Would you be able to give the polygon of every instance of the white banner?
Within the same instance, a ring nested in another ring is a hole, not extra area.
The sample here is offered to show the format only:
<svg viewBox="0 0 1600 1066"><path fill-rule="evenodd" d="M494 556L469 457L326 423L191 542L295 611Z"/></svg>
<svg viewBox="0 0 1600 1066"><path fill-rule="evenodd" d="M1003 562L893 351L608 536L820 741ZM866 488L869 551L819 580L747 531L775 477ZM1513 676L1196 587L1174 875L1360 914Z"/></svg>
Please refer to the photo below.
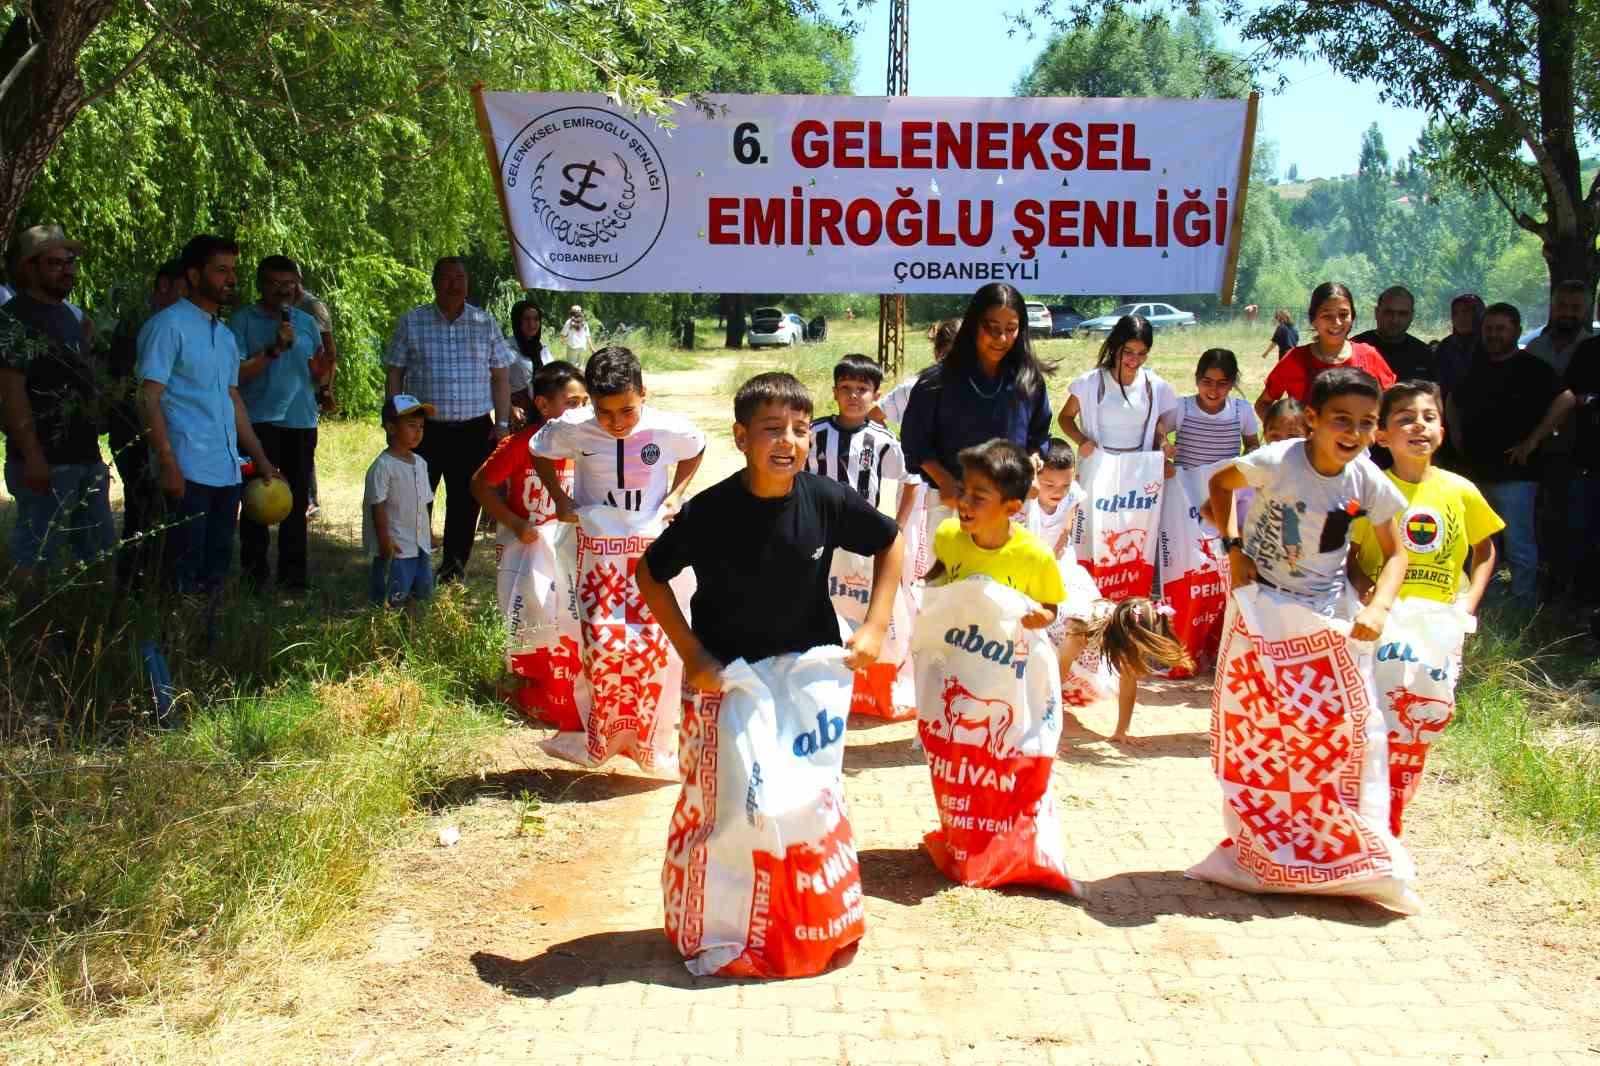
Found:
<svg viewBox="0 0 1600 1066"><path fill-rule="evenodd" d="M1215 293L1223 291L1242 207L1239 184L1254 114L1249 100L996 98L721 95L678 106L663 123L616 107L603 95L484 92L479 95L480 121L524 287L593 291L966 292L995 279L1038 293Z"/></svg>

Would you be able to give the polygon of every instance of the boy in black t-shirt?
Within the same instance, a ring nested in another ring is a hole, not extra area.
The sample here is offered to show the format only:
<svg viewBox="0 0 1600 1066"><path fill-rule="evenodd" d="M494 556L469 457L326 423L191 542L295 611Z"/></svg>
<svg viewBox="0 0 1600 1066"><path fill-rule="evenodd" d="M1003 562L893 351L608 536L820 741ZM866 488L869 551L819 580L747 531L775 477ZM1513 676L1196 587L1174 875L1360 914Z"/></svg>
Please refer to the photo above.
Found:
<svg viewBox="0 0 1600 1066"><path fill-rule="evenodd" d="M839 624L826 587L835 548L875 557L874 576L866 621L849 640L848 667L856 670L878 659L899 581L904 546L894 522L850 488L804 471L811 440L812 400L802 384L789 373L761 373L742 385L735 399L734 441L746 459L746 468L695 496L644 554L635 575L642 597L684 661L684 680L696 689L720 690L722 666L738 658L748 662L840 643ZM687 567L694 568L697 586L691 602L693 625L689 625L667 582Z"/></svg>

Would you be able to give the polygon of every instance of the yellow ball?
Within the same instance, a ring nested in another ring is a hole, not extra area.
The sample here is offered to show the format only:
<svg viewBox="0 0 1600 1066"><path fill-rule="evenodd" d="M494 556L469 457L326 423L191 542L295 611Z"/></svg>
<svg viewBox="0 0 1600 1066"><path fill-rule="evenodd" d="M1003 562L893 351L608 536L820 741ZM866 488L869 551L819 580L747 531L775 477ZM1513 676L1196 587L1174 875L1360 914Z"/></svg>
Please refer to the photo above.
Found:
<svg viewBox="0 0 1600 1066"><path fill-rule="evenodd" d="M244 515L253 522L262 525L276 525L289 515L293 502L291 489L285 480L277 477L269 481L261 478L253 478L247 482L243 490L242 505Z"/></svg>

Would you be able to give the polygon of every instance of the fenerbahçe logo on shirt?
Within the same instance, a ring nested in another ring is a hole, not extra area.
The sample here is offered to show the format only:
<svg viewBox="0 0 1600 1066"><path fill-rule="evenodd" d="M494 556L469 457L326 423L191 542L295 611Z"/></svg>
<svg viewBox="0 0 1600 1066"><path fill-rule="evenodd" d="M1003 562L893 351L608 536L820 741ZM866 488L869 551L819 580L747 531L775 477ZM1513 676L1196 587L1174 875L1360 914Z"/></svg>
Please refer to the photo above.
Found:
<svg viewBox="0 0 1600 1066"><path fill-rule="evenodd" d="M501 162L507 197L527 196L538 227L555 241L532 247L516 240L523 251L551 273L575 281L595 281L620 275L646 257L662 233L669 209L668 179L659 153L642 128L624 117L600 107L576 106L557 109L537 116L519 131Z"/></svg>
<svg viewBox="0 0 1600 1066"><path fill-rule="evenodd" d="M1408 510L1402 518L1402 539L1407 550L1419 554L1430 554L1439 550L1444 536L1444 520L1435 510L1426 507Z"/></svg>

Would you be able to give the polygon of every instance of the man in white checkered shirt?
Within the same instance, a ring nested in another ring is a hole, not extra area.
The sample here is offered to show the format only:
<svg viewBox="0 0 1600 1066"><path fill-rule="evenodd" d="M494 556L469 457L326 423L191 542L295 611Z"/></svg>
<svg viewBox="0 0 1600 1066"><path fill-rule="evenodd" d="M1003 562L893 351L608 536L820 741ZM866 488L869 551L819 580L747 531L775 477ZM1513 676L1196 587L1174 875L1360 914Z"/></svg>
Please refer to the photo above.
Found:
<svg viewBox="0 0 1600 1066"><path fill-rule="evenodd" d="M430 485L435 491L442 476L447 492L442 561L437 573L440 582L462 578L475 537L480 507L470 491L470 477L510 429L510 365L516 353L492 316L467 302L468 278L460 256L439 258L431 276L436 300L401 315L386 355L386 400L404 391L435 407L435 415L426 421L423 439L416 450L427 462Z"/></svg>

